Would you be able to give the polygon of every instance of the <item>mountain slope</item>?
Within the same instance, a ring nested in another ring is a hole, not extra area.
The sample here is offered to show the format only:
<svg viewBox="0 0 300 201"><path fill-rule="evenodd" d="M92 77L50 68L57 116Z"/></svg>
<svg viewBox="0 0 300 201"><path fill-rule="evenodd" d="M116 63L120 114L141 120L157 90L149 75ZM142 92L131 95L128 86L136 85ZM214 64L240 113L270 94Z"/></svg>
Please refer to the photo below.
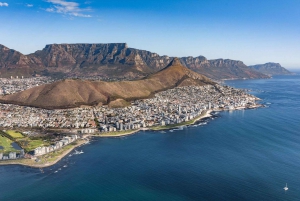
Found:
<svg viewBox="0 0 300 201"><path fill-rule="evenodd" d="M38 66L30 57L26 56L19 52L12 49L10 49L0 44L0 76L2 77L17 76L21 76L23 75L28 76L34 72L34 71Z"/></svg>
<svg viewBox="0 0 300 201"><path fill-rule="evenodd" d="M112 101L119 99L128 101L137 99L146 98L152 96L154 93L179 86L215 84L211 80L204 76L194 72L181 65L179 59L175 58L166 68L144 79L133 81L111 82L95 81L73 80L64 80L49 84L36 87L14 94L0 97L0 102L44 108L54 109L59 108L68 108L77 107L81 105L87 105L108 104Z"/></svg>
<svg viewBox="0 0 300 201"><path fill-rule="evenodd" d="M251 69L264 74L269 75L290 75L294 73L292 73L283 67L278 63L274 63L270 62L269 63L261 64L251 66L247 66Z"/></svg>
<svg viewBox="0 0 300 201"><path fill-rule="evenodd" d="M48 45L43 49L35 52L26 56L19 53L18 54L22 62L15 62L15 57L4 57L0 55L0 73L3 72L2 77L7 75L5 73L13 68L21 70L19 71L12 71L22 73L24 66L29 70L23 75L33 74L35 72L39 74L48 75L60 74L68 76L100 76L110 78L114 77L117 78L141 78L145 76L158 71L165 67L174 58L167 56L162 56L148 51L129 48L126 43L112 43L108 44L54 44ZM252 70L248 68L240 61L217 59L219 60L208 60L202 56L197 57L184 57L180 58L183 65L197 72L214 79L267 78L268 76ZM2 66L1 63L6 63Z"/></svg>

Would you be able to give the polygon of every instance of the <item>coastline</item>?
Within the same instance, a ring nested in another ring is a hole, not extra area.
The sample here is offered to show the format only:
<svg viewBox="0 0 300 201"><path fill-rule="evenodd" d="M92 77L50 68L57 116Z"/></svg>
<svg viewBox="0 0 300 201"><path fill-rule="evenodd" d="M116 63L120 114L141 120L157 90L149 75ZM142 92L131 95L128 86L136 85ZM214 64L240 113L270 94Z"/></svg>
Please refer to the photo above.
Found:
<svg viewBox="0 0 300 201"><path fill-rule="evenodd" d="M150 127L149 130L158 131L163 130L167 130L180 127L181 126L186 126L195 124L196 122L204 118L206 118L212 116L211 113L215 111L213 110L204 110L202 113L202 114L195 118L186 122L181 122L183 123L169 125L163 126L158 126Z"/></svg>
<svg viewBox="0 0 300 201"><path fill-rule="evenodd" d="M110 137L121 137L131 135L136 133L142 130L150 130L147 128L142 128L140 129L130 130L124 131L120 131L110 132L95 134L89 136L94 137L99 137L103 138Z"/></svg>
<svg viewBox="0 0 300 201"><path fill-rule="evenodd" d="M86 143L86 140L79 140L76 145L68 145L60 150L58 150L63 152L56 156L55 157L53 161L47 161L44 163L42 162L40 163L34 161L36 160L32 159L22 159L10 160L0 161L0 166L3 165L19 165L26 166L34 168L43 168L51 166L57 163L76 148ZM42 159L39 160L45 160L47 156L55 154L56 153L52 152L51 153L41 156L37 157Z"/></svg>
<svg viewBox="0 0 300 201"><path fill-rule="evenodd" d="M180 126L187 125L192 125L196 123L198 121L204 118L210 117L212 116L211 113L215 111L212 110L205 110L202 114L195 118L189 121L180 123L181 124L175 124L164 126L157 126L146 128L142 128L134 130L125 131L107 132L108 133L90 135L90 136L95 137L121 137L131 135L136 133L140 131L150 130L151 131L167 130L180 127Z"/></svg>
<svg viewBox="0 0 300 201"><path fill-rule="evenodd" d="M10 160L0 161L0 166L3 165L21 165L30 167L35 168L43 168L51 166L56 164L57 163L77 147L78 147L87 143L86 138L91 137L111 138L112 137L122 137L135 134L136 133L140 131L147 130L153 131L168 130L180 127L181 126L186 126L195 124L198 121L204 118L212 117L211 113L213 112L220 111L229 111L231 110L206 110L202 112L202 114L195 118L189 121L178 124L169 125L163 126L158 126L146 128L139 128L141 129L123 131L109 132L100 134L87 135L81 140L77 141L77 145L67 145L66 147L62 148L62 153L59 153L59 155L55 156L55 160L48 162L47 159L45 163L38 163L34 161L36 160L30 159L22 159ZM231 111L245 109L253 109L258 108L264 106L262 105L257 105L255 106L250 108L242 107L236 108L232 110ZM51 153L41 156L37 157L42 159L40 160L46 159L50 154L50 156L56 153L51 152ZM67 149L68 146L72 146L68 148Z"/></svg>

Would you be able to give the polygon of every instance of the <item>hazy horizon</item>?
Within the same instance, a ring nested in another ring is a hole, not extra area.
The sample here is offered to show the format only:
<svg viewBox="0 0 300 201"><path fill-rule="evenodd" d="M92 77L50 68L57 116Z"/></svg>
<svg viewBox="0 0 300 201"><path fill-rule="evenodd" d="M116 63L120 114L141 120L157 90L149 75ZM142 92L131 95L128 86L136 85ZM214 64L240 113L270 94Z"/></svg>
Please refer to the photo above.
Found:
<svg viewBox="0 0 300 201"><path fill-rule="evenodd" d="M163 55L182 57L203 55L208 59L215 59L222 58L242 61L247 65L263 64L269 62L279 63L287 69L300 69L300 62L297 55L300 51L299 28L300 16L298 10L300 2L295 0L282 1L284 0L275 1L267 0L262 2L257 0L251 1L244 1L234 0L230 1L220 0L211 1L197 0L192 0L188 2L181 0L167 0L162 2L157 0L149 1L139 1L129 0L125 2L120 0L104 1L64 0L29 0L25 2L16 0L6 0L0 2L0 16L3 21L0 35L1 39L0 43L12 49L19 51L24 54L32 53L43 48L46 44L61 43L105 43L126 42L129 47L151 51Z"/></svg>

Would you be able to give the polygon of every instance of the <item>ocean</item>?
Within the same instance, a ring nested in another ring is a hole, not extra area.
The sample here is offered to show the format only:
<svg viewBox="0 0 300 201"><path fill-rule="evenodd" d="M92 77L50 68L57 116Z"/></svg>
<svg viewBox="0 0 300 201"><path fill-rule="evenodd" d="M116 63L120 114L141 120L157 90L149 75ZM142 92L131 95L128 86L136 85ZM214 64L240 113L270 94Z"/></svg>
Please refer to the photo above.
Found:
<svg viewBox="0 0 300 201"><path fill-rule="evenodd" d="M38 169L14 165L8 166L0 166L0 200L8 201L61 200L83 201L96 200L132 200L142 201L153 200L158 201L221 200L262 200L266 201L287 200L300 200L300 75L293 76L275 76L271 79L226 81L226 84L237 88L250 89L252 94L256 95L266 107L257 109L220 112L215 114L212 118L206 119L194 126L187 127L182 130L175 130L163 132L142 131L133 135L119 138L95 138L90 144L78 148L85 153L78 155L70 155L52 167ZM287 183L289 190L285 192L283 188Z"/></svg>

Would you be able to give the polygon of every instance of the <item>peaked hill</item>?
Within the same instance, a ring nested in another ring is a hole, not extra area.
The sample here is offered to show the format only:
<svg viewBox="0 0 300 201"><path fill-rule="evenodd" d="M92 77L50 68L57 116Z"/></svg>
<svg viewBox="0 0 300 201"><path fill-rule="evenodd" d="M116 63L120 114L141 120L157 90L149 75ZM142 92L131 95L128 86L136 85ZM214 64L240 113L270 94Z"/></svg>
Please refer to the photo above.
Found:
<svg viewBox="0 0 300 201"><path fill-rule="evenodd" d="M204 76L196 73L188 69L181 64L179 59L175 58L166 68L141 80L131 81L111 82L95 81L73 80L72 79L59 81L54 83L39 86L14 94L0 97L0 102L21 105L52 109L77 107L83 105L90 105L109 104L114 105L114 101L126 103L126 101L150 97L157 92L180 86L181 86L216 84Z"/></svg>
<svg viewBox="0 0 300 201"><path fill-rule="evenodd" d="M168 56L162 56L148 51L131 48L128 47L126 43L111 43L107 44L54 44L46 45L43 49L28 55L24 55L16 51L0 45L0 77L7 77L13 75L19 75L29 76L34 74L49 75L82 76L100 76L110 78L114 77L119 78L125 77L132 78L141 78L158 71L162 69L171 62L173 58ZM250 69L241 61L217 59L218 60L208 60L202 56L197 57L184 57L180 58L182 64L188 68L214 79L235 79L244 78L248 79L255 78L267 78L268 76Z"/></svg>

